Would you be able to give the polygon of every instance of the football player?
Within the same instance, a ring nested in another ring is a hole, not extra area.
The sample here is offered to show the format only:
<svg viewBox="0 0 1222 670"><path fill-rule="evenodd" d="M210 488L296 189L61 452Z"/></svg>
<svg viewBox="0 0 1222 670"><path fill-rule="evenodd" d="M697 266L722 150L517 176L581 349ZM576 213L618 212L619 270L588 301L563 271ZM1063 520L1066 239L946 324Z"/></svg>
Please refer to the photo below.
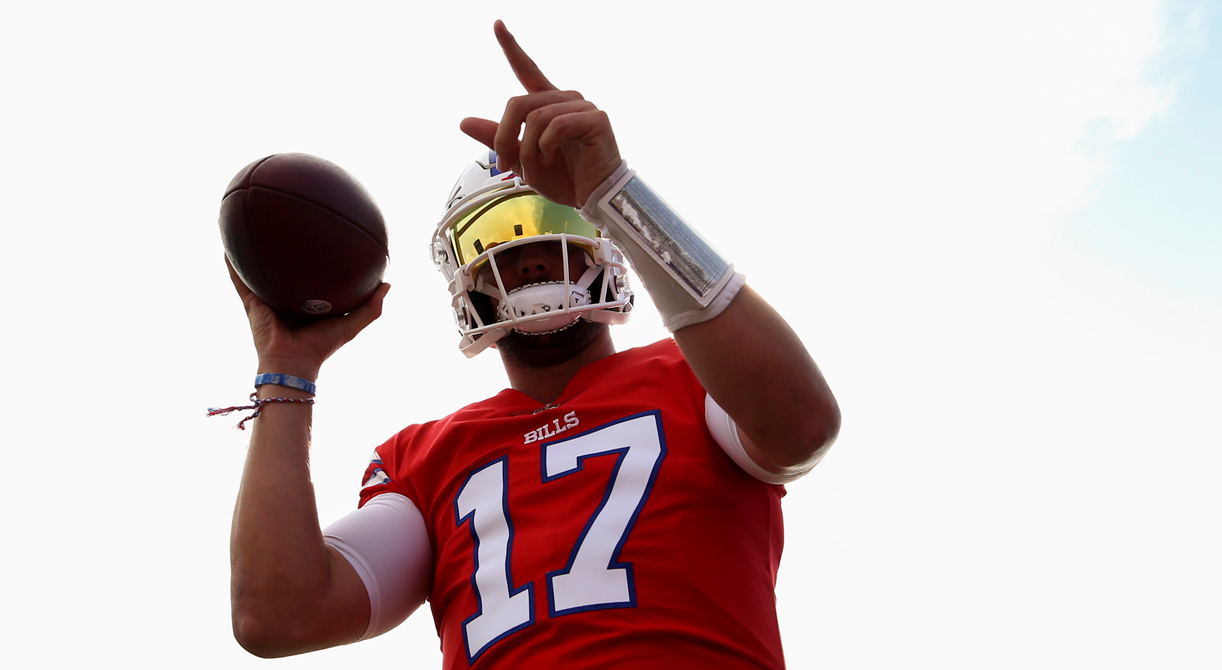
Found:
<svg viewBox="0 0 1222 670"><path fill-rule="evenodd" d="M447 280L465 354L497 350L512 387L438 421L408 427L374 450L356 511L323 530L317 517L307 461L311 407L304 403L269 403L256 422L238 499L232 541L234 630L241 645L261 657L293 654L374 637L396 626L428 599L439 633L446 667L683 668L783 668L774 590L782 543L780 500L784 485L811 470L835 438L840 420L837 403L800 340L722 255L700 238L620 157L608 116L578 93L554 88L499 21L495 34L526 94L510 100L499 122L468 117L460 128L490 148L461 175L432 241L433 258ZM259 357L259 398L307 399L323 361L379 316L388 285L355 312L293 331L234 278L249 316ZM625 257L649 292L674 338L617 354L607 325L626 321L633 307Z"/></svg>

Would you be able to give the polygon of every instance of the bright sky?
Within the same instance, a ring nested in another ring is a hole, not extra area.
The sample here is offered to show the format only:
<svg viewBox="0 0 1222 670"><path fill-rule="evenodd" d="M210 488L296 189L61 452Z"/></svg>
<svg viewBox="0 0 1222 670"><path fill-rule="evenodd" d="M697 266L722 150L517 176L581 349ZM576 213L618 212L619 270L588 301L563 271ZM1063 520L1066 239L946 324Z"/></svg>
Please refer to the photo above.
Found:
<svg viewBox="0 0 1222 670"><path fill-rule="evenodd" d="M624 157L738 265L801 334L842 401L844 433L825 461L784 499L788 538L777 597L791 668L1198 668L1222 666L1222 550L1219 546L1222 345L1222 15L1206 2L935 2L757 3L687 12L676 3L434 3L208 2L20 3L0 19L5 286L18 288L2 334L7 353L0 502L6 518L5 659L82 665L112 658L127 667L267 667L232 641L228 609L228 528L247 439L230 418L204 419L205 408L244 400L256 365L244 316L224 270L215 218L230 176L252 160L275 152L311 152L345 166L376 196L390 225L392 251L386 316L324 367L315 419L314 478L324 523L352 509L369 451L405 425L435 418L502 389L506 378L491 353L468 362L459 354L443 282L427 260L426 243L454 179L479 148L456 130L464 115L497 116L517 87L491 35L492 20L502 17L555 83L578 90L610 112ZM426 610L378 640L278 662L276 668L331 668L389 658L399 667L440 667L433 622ZM621 349L665 336L646 299L633 322L614 331Z"/></svg>

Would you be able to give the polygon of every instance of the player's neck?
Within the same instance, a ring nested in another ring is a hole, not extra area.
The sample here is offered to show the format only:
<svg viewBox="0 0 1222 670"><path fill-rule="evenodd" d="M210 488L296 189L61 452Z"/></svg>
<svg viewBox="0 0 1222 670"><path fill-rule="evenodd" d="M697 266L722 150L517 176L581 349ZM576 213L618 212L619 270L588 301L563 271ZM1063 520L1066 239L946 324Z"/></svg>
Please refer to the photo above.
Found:
<svg viewBox="0 0 1222 670"><path fill-rule="evenodd" d="M608 329L604 328L599 336L594 339L583 351L570 360L554 365L543 367L534 366L509 356L502 351L501 357L512 388L531 397L542 404L550 404L558 398L575 375L587 365L616 353L614 345L609 334Z"/></svg>

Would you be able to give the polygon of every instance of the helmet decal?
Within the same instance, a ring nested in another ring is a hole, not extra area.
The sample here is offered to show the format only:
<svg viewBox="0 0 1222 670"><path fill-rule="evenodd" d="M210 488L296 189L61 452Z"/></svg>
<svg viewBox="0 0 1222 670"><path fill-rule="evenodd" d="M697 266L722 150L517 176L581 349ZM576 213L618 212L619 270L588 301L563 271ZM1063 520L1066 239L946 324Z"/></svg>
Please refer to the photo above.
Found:
<svg viewBox="0 0 1222 670"><path fill-rule="evenodd" d="M489 168L491 176L498 176L504 173L497 168L497 159L495 151L489 150L489 163L487 167Z"/></svg>

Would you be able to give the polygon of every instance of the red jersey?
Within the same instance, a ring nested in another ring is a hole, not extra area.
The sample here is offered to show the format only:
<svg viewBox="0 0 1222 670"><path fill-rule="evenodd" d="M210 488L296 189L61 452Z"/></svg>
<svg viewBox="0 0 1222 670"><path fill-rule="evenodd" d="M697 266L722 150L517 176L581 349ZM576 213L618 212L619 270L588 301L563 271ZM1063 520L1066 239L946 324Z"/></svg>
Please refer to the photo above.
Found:
<svg viewBox="0 0 1222 670"><path fill-rule="evenodd" d="M704 415L705 393L675 343L670 339L602 359L581 369L554 403L546 406L511 388L435 422L408 427L380 447L366 475L361 504L384 492L399 492L414 502L425 518L433 550L434 579L429 597L447 668L620 668L672 670L676 668L784 668L773 593L783 541L780 501L785 489L756 480L733 463L709 434Z"/></svg>

